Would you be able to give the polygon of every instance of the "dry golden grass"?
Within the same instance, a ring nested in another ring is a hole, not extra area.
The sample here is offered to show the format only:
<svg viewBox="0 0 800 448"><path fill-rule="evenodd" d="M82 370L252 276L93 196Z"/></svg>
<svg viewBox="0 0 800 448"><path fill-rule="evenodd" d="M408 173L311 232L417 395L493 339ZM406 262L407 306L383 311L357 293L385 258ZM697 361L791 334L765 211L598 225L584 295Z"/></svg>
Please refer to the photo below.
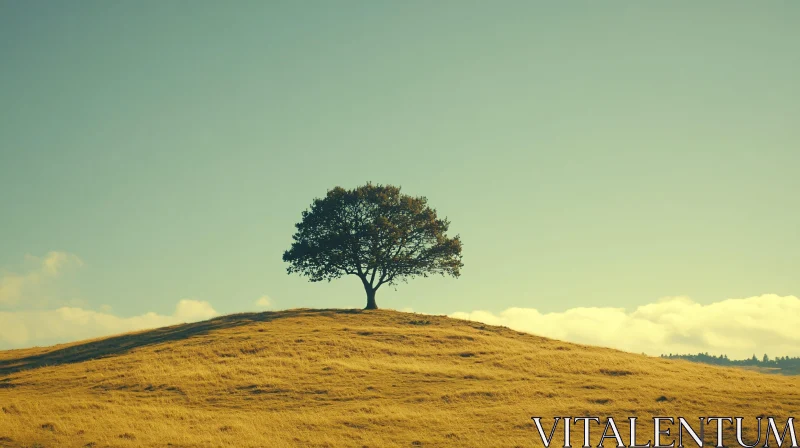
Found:
<svg viewBox="0 0 800 448"><path fill-rule="evenodd" d="M0 446L110 447L391 447L395 446L522 447L542 446L530 416L564 416L613 416L619 421L635 415L650 423L651 416L746 416L750 422L757 415L794 416L800 408L800 379L667 360L551 340L498 327L446 318L388 311L292 310L281 312L225 316L210 321L52 347L0 352ZM573 446L581 446L579 424L574 429ZM639 429L645 441L652 436L650 424ZM627 443L627 425L619 425Z"/></svg>

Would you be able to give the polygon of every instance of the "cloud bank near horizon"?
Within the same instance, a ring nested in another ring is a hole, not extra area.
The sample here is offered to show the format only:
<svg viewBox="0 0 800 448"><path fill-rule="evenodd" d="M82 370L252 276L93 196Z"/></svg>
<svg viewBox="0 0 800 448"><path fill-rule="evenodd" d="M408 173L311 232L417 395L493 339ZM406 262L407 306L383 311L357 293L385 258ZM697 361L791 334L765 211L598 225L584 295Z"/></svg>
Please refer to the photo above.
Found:
<svg viewBox="0 0 800 448"><path fill-rule="evenodd" d="M458 312L448 315L454 318L476 321L492 325L499 325L542 336L577 343L610 347L626 351L656 356L671 353L681 354L707 352L713 355L726 354L733 359L747 358L755 354L760 358L765 352L771 356L800 356L800 333L795 329L800 328L800 300L796 296L765 295L746 298L728 299L705 305L700 304L687 297L667 297L656 302L640 306L629 312L622 308L600 307L582 307L569 309L563 312L541 313L536 308L510 308L497 314L486 311Z"/></svg>
<svg viewBox="0 0 800 448"><path fill-rule="evenodd" d="M104 311L96 311L74 307L65 307L49 310L0 311L0 348L16 348L37 345L80 340L183 323L201 321L219 315L208 302L189 299L179 300L172 315L163 315L152 312L130 317L120 317Z"/></svg>
<svg viewBox="0 0 800 448"><path fill-rule="evenodd" d="M542 313L534 308L513 307L496 314L488 311L454 312L450 317L506 326L518 330L565 341L602 346L651 355L706 352L716 355L726 354L732 358L743 358L766 353L772 356L800 356L800 301L798 297L767 294L761 296L729 299L703 305L687 297L668 297L629 311L622 308L602 307L577 307L560 312ZM130 317L114 315L110 306L104 305L97 310L88 309L80 299L62 300L58 298L58 280L84 264L77 255L64 252L52 251L41 257L26 255L22 268L15 271L0 270L0 349L42 345L85 339L208 319L219 315L209 302L192 299L179 300L172 314L145 313ZM261 309L274 309L274 301L264 294L253 305Z"/></svg>
<svg viewBox="0 0 800 448"><path fill-rule="evenodd" d="M130 317L120 317L111 313L111 307L105 304L97 311L74 305L85 301L80 299L62 300L57 298L58 281L65 273L83 266L82 258L68 252L52 251L41 257L27 255L19 269L14 271L0 270L0 307L8 309L0 311L0 349L25 347L35 345L44 345L85 339L208 319L219 315L208 302L191 299L179 300L172 314L166 315L150 312Z"/></svg>
<svg viewBox="0 0 800 448"><path fill-rule="evenodd" d="M25 272L21 273L0 270L0 305L7 306L16 305L22 298L37 295L41 288L61 276L63 272L69 269L81 267L84 263L77 255L58 251L52 251L41 257L26 255L24 264Z"/></svg>

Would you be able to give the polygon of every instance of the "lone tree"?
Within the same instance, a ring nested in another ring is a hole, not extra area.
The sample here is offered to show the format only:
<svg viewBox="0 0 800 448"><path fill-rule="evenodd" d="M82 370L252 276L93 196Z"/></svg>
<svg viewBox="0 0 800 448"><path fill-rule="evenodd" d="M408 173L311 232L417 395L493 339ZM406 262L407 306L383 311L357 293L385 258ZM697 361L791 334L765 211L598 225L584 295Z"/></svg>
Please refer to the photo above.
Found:
<svg viewBox="0 0 800 448"><path fill-rule="evenodd" d="M436 211L428 206L426 197L412 197L401 193L399 187L368 184L349 190L337 187L328 191L326 197L314 200L309 210L303 211L301 222L297 223L292 245L283 255L283 260L291 265L287 269L288 274L297 273L309 277L312 282L335 279L347 275L355 275L361 280L367 295L366 309L376 309L375 292L384 284L392 285L418 276L427 277L432 274L459 276L463 266L461 252L462 245L458 235L450 239L446 235L449 225L449 220L437 218Z"/></svg>

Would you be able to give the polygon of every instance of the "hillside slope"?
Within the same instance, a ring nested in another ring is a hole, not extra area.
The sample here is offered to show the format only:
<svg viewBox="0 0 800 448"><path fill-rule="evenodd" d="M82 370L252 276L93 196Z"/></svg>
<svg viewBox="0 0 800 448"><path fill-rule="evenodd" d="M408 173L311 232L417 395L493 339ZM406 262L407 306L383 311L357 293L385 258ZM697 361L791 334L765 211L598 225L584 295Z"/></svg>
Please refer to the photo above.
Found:
<svg viewBox="0 0 800 448"><path fill-rule="evenodd" d="M793 416L800 410L800 379L667 360L551 340L498 327L447 318L389 311L331 310L292 310L280 312L232 315L202 322L59 346L0 352L0 446L85 447L119 446L230 447L326 446L331 447L451 446L468 447L530 447L542 445L530 417L574 416L595 415L623 420L636 415L648 420L653 416ZM572 445L581 446L580 432L576 426Z"/></svg>

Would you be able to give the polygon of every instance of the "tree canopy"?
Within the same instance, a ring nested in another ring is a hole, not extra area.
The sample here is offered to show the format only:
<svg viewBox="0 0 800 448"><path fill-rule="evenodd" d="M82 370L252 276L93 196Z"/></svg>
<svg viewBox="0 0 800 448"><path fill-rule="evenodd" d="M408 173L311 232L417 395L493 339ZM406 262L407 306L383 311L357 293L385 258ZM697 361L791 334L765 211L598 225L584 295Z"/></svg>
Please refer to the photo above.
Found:
<svg viewBox="0 0 800 448"><path fill-rule="evenodd" d="M332 188L325 197L315 199L308 210L303 211L301 221L295 225L297 229L290 249L284 252L283 261L290 263L287 272L306 276L313 282L336 279L346 275L355 275L361 280L367 295L367 309L376 309L375 293L383 285L392 285L419 276L437 275L458 277L463 266L461 252L462 244L458 235L449 239L446 234L450 224L448 220L438 218L435 209L429 208L426 197L414 197L402 194L398 186L368 184L352 189Z"/></svg>

